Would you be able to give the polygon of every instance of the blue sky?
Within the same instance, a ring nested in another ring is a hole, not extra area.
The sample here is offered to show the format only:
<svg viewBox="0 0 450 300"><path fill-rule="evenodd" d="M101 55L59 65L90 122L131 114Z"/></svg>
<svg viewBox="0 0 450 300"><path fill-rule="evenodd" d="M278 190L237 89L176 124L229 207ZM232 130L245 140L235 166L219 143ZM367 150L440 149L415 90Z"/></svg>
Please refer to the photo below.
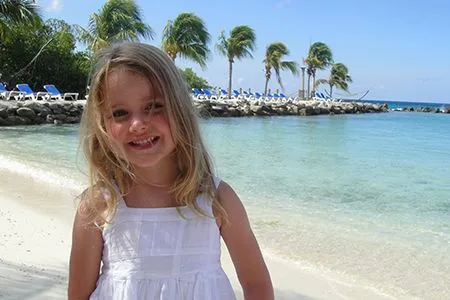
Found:
<svg viewBox="0 0 450 300"><path fill-rule="evenodd" d="M203 70L192 62L177 58L176 63L179 67L191 67L201 76L207 79L212 86L226 87L228 80L228 61L217 53L214 46L222 29L228 33L235 25L248 25L255 29L257 37L257 48L254 54L254 59L245 59L234 64L233 77L233 87L252 88L253 91L263 91L264 85L263 58L266 46L271 42L280 41L286 44L292 54L286 59L300 61L306 56L310 44L317 41L325 42L333 51L334 61L344 63L349 69L353 82L350 86L350 92L355 93L371 90L366 99L375 99L450 103L450 28L450 1L442 0L419 1L415 0L380 0L376 1L350 0L337 1L261 0L221 0L173 0L161 1L137 0L145 20L154 30L156 35L149 43L160 46L163 28L169 19L174 19L180 12L194 12L204 20L212 37L212 53L207 69ZM44 18L60 18L71 24L87 25L90 14L99 10L105 1L71 0L39 0ZM288 93L293 93L300 88L301 77L295 77L288 73L282 73L282 78ZM330 71L319 71L317 78L326 78ZM279 88L276 81L272 79L268 86L273 89Z"/></svg>

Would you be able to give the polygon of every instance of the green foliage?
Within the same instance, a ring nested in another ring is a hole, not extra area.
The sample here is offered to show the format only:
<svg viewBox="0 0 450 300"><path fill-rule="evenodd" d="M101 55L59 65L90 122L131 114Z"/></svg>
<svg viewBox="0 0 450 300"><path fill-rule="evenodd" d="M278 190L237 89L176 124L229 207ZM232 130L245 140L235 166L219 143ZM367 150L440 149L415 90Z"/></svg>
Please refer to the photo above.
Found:
<svg viewBox="0 0 450 300"><path fill-rule="evenodd" d="M89 18L89 25L87 29L77 25L78 38L87 45L90 51L94 52L109 45L114 42L123 40L132 41L138 41L140 37L149 39L153 37L153 31L151 27L144 23L140 10L134 0L108 0L97 13L91 14Z"/></svg>
<svg viewBox="0 0 450 300"><path fill-rule="evenodd" d="M330 88L330 97L332 97L333 92L333 88L335 85L335 87L344 91L348 92L348 83L352 83L352 79L348 74L348 69L344 64L340 63L335 63L332 67L329 78L327 79L321 79L317 80L316 85L317 86L321 84L328 84Z"/></svg>
<svg viewBox="0 0 450 300"><path fill-rule="evenodd" d="M315 78L317 69L323 70L324 69L331 65L333 61L333 57L331 49L323 42L315 42L310 46L308 56L305 60L305 64L307 65L308 83L308 98L311 94L314 95L315 91ZM313 88L310 94L310 79L312 75Z"/></svg>
<svg viewBox="0 0 450 300"><path fill-rule="evenodd" d="M34 1L30 0L0 0L0 42L4 42L12 37L11 32L11 26L22 24L22 26L26 26L33 25L40 22L40 18L38 8Z"/></svg>
<svg viewBox="0 0 450 300"><path fill-rule="evenodd" d="M265 85L264 94L267 94L267 86L269 81L271 77L271 69L274 69L279 85L284 92L284 88L281 79L280 70L288 70L294 75L298 75L298 64L294 61L282 61L282 58L287 55L289 55L289 51L286 45L280 42L276 42L271 44L267 47L264 61L266 82Z"/></svg>
<svg viewBox="0 0 450 300"><path fill-rule="evenodd" d="M191 68L190 68L183 69L179 69L183 76L189 88L211 88L206 79L199 77Z"/></svg>
<svg viewBox="0 0 450 300"><path fill-rule="evenodd" d="M208 47L208 44L210 40L210 35L207 30L203 20L193 13L182 13L174 20L176 21L169 20L163 31L162 48L174 61L178 54L185 58L190 59L199 64L202 68L206 68L206 61L209 55L210 51Z"/></svg>
<svg viewBox="0 0 450 300"><path fill-rule="evenodd" d="M0 44L0 80L6 83L9 89L13 89L17 83L27 83L36 91L43 91L43 84L55 84L61 91L72 92L78 92L84 94L90 67L90 61L86 52L74 53L76 40L73 33L72 26L61 20L55 20L51 19L43 23L39 24L32 30L25 26L17 25L12 25L10 29L15 38L6 41Z"/></svg>
<svg viewBox="0 0 450 300"><path fill-rule="evenodd" d="M256 42L256 36L254 30L250 27L245 25L241 25L233 28L228 38L226 38L224 31L221 32L218 43L216 47L220 53L228 58L233 63L235 58L240 59L247 57L253 58L252 51L254 51L256 47L255 40Z"/></svg>

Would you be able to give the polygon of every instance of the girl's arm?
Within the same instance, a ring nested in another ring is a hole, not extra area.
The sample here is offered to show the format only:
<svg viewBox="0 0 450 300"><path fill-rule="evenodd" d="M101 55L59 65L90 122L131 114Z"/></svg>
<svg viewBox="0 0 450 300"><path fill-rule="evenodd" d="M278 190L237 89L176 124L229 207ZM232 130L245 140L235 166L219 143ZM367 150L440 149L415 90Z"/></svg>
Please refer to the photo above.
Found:
<svg viewBox="0 0 450 300"><path fill-rule="evenodd" d="M239 198L231 187L226 183L222 181L218 189L218 197L220 202L228 214L229 224L221 225L221 234L226 244L236 270L238 278L243 289L245 300L251 300L255 299L262 300L274 300L274 294L270 276L256 239L251 229L245 209Z"/></svg>
<svg viewBox="0 0 450 300"><path fill-rule="evenodd" d="M70 259L68 293L68 300L74 300L89 299L89 297L96 287L96 282L99 276L99 272L103 248L103 240L101 230L93 224L87 224L86 211L83 199L77 211L73 227L72 244Z"/></svg>

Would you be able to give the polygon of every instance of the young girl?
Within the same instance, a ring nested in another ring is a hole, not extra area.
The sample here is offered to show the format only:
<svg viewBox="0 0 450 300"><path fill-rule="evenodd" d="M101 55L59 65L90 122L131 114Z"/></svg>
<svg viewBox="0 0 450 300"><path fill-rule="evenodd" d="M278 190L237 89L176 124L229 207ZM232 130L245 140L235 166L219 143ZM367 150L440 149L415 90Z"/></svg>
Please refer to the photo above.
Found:
<svg viewBox="0 0 450 300"><path fill-rule="evenodd" d="M99 55L82 121L82 144L88 161L91 184L82 197L74 222L68 293L70 299L215 299L236 299L230 284L220 264L221 235L229 251L246 299L274 299L270 277L241 201L229 185L213 176L210 160L201 137L195 110L188 90L179 72L167 55L156 47L134 43L123 43L107 49Z"/></svg>

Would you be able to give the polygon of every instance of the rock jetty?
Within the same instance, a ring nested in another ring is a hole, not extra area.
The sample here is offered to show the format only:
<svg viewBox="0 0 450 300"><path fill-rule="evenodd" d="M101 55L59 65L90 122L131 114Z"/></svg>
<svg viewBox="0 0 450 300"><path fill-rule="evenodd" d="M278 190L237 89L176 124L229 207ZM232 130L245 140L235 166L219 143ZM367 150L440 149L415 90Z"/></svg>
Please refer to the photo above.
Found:
<svg viewBox="0 0 450 300"><path fill-rule="evenodd" d="M293 115L302 116L343 114L372 113L386 112L389 110L386 104L381 105L377 104L357 102L309 101L268 103L261 101L233 100L204 100L202 101L194 101L200 116L205 118L214 117L238 117L261 116L282 116ZM68 101L0 101L0 126L27 125L50 124L72 124L79 123L86 100Z"/></svg>
<svg viewBox="0 0 450 300"><path fill-rule="evenodd" d="M438 113L450 113L450 106L446 107L443 107L439 108L433 107L435 108L427 107L410 107L396 108L392 109L392 111L396 111L413 112L419 112Z"/></svg>

